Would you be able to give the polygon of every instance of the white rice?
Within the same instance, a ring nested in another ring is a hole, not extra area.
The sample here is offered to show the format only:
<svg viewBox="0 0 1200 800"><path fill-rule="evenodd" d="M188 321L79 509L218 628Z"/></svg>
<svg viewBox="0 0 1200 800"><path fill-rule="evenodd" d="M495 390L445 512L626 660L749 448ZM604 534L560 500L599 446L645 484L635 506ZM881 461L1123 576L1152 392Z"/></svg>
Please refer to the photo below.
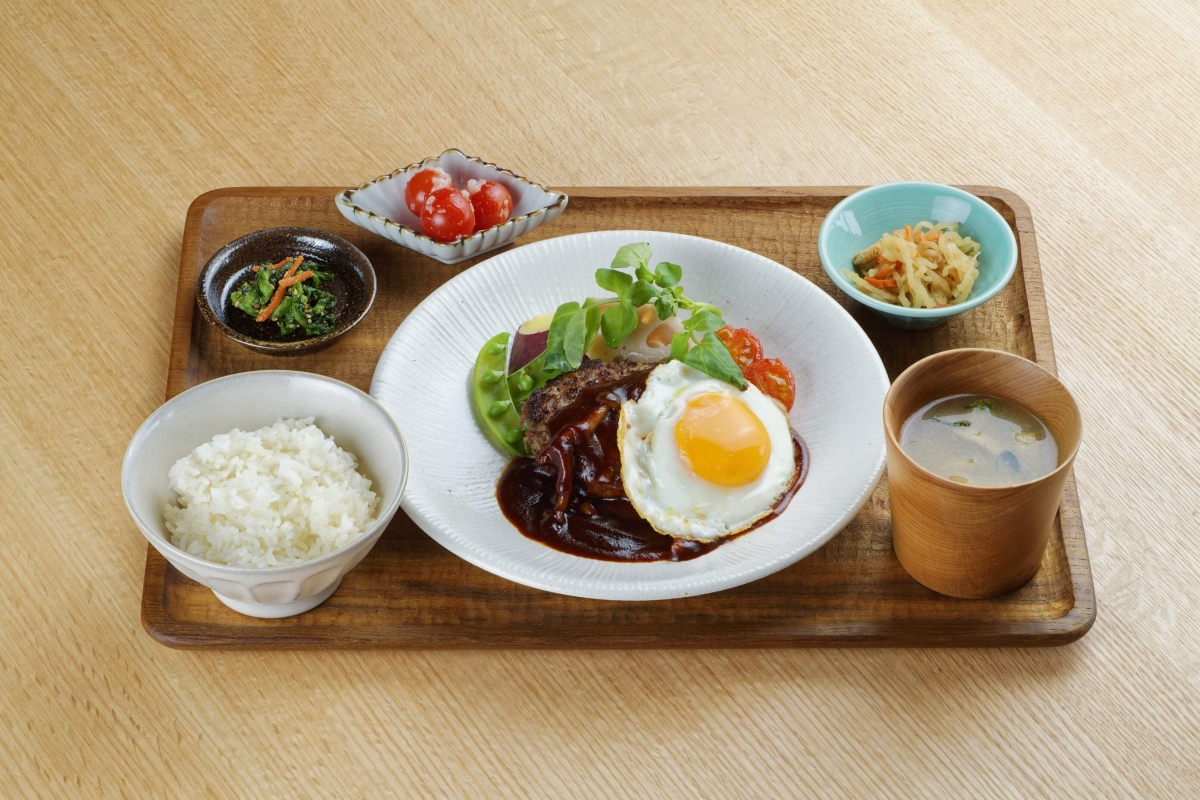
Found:
<svg viewBox="0 0 1200 800"><path fill-rule="evenodd" d="M178 495L178 502L166 504L164 515L171 542L179 549L213 562L242 567L266 568L307 561L337 550L358 537L371 525L379 501L370 481L358 472L356 456L340 448L316 426L311 418L278 420L272 425L249 433L237 429L215 437L176 462L169 471L171 487Z"/></svg>

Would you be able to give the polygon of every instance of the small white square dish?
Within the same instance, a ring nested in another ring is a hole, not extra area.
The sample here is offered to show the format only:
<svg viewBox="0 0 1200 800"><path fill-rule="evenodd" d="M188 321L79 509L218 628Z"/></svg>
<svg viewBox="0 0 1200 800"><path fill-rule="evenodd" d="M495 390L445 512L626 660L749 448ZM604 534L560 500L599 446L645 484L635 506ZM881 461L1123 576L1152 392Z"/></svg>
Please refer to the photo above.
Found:
<svg viewBox="0 0 1200 800"><path fill-rule="evenodd" d="M425 159L341 192L335 198L337 208L349 221L401 245L447 264L454 264L509 244L525 233L556 218L567 205L568 195L546 188L499 166L465 154L457 149L449 149L438 156ZM421 232L421 222L405 204L405 190L408 180L423 168L438 166L449 174L456 186L465 187L468 180L493 180L507 188L513 199L512 215L508 221L451 242L436 241Z"/></svg>

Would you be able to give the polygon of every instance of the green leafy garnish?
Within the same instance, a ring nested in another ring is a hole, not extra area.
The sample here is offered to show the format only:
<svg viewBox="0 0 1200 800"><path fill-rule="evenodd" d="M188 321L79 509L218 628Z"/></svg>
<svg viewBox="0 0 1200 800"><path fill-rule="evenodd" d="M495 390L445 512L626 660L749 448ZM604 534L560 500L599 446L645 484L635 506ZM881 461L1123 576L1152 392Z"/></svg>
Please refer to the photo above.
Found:
<svg viewBox="0 0 1200 800"><path fill-rule="evenodd" d="M683 361L688 353L692 343L691 334L685 331L677 333L673 336L669 360L674 360Z"/></svg>
<svg viewBox="0 0 1200 800"><path fill-rule="evenodd" d="M632 304L636 307L650 303L658 295L653 284L639 280L632 285L628 296Z"/></svg>
<svg viewBox="0 0 1200 800"><path fill-rule="evenodd" d="M609 268L598 269L594 276L599 287L611 293L613 297L600 300L589 299L582 303L571 301L560 305L554 315L548 332L547 347L537 372L529 370L533 363L523 368L525 375L535 383L551 372L555 375L576 370L581 364L598 331L610 348L617 348L638 326L637 307L653 305L660 320L666 320L682 311L689 311L689 316L681 322L685 330L673 338L670 357L740 388L746 388L744 376L715 332L726 325L719 307L687 298L679 284L682 278L682 266L664 261L651 267L652 249L648 243L632 243L619 248ZM600 305L608 306L601 314Z"/></svg>
<svg viewBox="0 0 1200 800"><path fill-rule="evenodd" d="M981 398L965 406L967 411L975 410L982 411L991 411L993 408L993 401L989 398Z"/></svg>
<svg viewBox="0 0 1200 800"><path fill-rule="evenodd" d="M611 265L613 270L617 270L641 267L645 269L652 254L651 246L647 243L633 243L621 247L615 256Z"/></svg>
<svg viewBox="0 0 1200 800"><path fill-rule="evenodd" d="M733 360L726 346L713 332L704 333L701 343L689 349L683 359L684 363L715 378L731 383L741 389L746 389L746 383L740 368Z"/></svg>
<svg viewBox="0 0 1200 800"><path fill-rule="evenodd" d="M703 334L719 330L726 325L722 316L708 309L700 309L693 312L689 318L683 322L685 331Z"/></svg>
<svg viewBox="0 0 1200 800"><path fill-rule="evenodd" d="M685 296L681 287L682 267L672 262L660 262L651 269L652 248L646 243L635 243L619 248L610 268L597 270L596 279L600 286L616 295L618 304L605 311L601 329L607 344L615 349L637 326L636 308L652 303L660 320L666 320L683 310L691 313L683 321L684 332L673 337L670 357L741 388L745 388L744 377L723 343L713 333L726 325L721 310L712 304L695 301ZM620 270L634 269L633 279Z"/></svg>
<svg viewBox="0 0 1200 800"><path fill-rule="evenodd" d="M627 296L634 279L626 273L613 269L602 268L597 270L595 275L597 283L600 287L619 296Z"/></svg>
<svg viewBox="0 0 1200 800"><path fill-rule="evenodd" d="M655 268L655 284L664 288L671 288L678 284L682 276L682 269L679 265L668 262L660 262Z"/></svg>
<svg viewBox="0 0 1200 800"><path fill-rule="evenodd" d="M560 305L555 314L548 332L546 366L560 371L569 371L577 368L587 347L586 337L586 322L579 303L572 301Z"/></svg>
<svg viewBox="0 0 1200 800"><path fill-rule="evenodd" d="M600 324L600 314L597 302L590 297L582 304L572 301L560 305L556 311L549 328L545 364L546 368L562 372L573 371L579 367L588 347L594 339Z"/></svg>
<svg viewBox="0 0 1200 800"><path fill-rule="evenodd" d="M600 323L600 331L609 347L615 348L629 336L636 328L638 324L638 316L635 308L627 298L623 298L618 304L611 307L603 312Z"/></svg>

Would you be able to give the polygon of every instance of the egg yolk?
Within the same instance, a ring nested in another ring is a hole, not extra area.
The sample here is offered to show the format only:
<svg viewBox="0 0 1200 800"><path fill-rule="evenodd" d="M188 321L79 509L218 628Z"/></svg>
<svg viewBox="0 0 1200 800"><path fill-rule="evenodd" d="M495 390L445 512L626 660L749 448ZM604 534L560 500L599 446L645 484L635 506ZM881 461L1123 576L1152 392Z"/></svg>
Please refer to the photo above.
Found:
<svg viewBox="0 0 1200 800"><path fill-rule="evenodd" d="M771 451L770 438L761 420L740 400L718 393L700 394L689 400L676 426L676 440L682 460L695 475L713 483L726 486L742 486L756 479L766 467Z"/></svg>

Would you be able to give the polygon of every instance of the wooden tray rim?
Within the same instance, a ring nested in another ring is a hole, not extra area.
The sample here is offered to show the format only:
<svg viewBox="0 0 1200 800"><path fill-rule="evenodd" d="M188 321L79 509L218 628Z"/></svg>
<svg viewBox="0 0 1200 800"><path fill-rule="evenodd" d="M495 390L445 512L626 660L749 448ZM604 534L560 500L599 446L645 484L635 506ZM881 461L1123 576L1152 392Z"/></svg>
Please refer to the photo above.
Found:
<svg viewBox="0 0 1200 800"><path fill-rule="evenodd" d="M733 647L839 647L888 646L951 647L998 646L1061 646L1078 640L1089 631L1096 619L1095 595L1073 470L1066 483L1060 515L1064 549L1070 572L1074 604L1065 615L1051 620L985 622L962 643L939 637L936 626L926 621L906 629L903 636L869 623L849 623L836 634L806 635L768 633L744 638ZM227 196L294 197L336 195L343 187L303 186L246 187L216 188L197 197L188 207L182 241L165 401L186 389L199 364L195 287L199 250L198 230L212 203ZM160 644L179 649L334 649L418 647L400 644L384 644L369 636L355 640L352 628L337 645L272 640L266 632L259 643L205 632L193 623L180 623L167 614L163 601L168 562L148 544L141 607L141 625ZM676 636L657 634L579 636L573 629L569 635L552 627L542 627L532 636L525 627L509 632L496 625L497 634L482 635L477 631L457 639L451 635L420 649L492 647L573 649L586 648L709 648L686 629ZM1025 200L1010 190L990 185L958 185L960 189L1004 203L1013 212L1036 362L1051 372L1057 373L1031 210ZM824 197L845 197L866 186L761 186L621 187L554 187L572 198L723 198L736 199ZM564 645L564 636L575 641ZM429 626L410 626L421 631Z"/></svg>

